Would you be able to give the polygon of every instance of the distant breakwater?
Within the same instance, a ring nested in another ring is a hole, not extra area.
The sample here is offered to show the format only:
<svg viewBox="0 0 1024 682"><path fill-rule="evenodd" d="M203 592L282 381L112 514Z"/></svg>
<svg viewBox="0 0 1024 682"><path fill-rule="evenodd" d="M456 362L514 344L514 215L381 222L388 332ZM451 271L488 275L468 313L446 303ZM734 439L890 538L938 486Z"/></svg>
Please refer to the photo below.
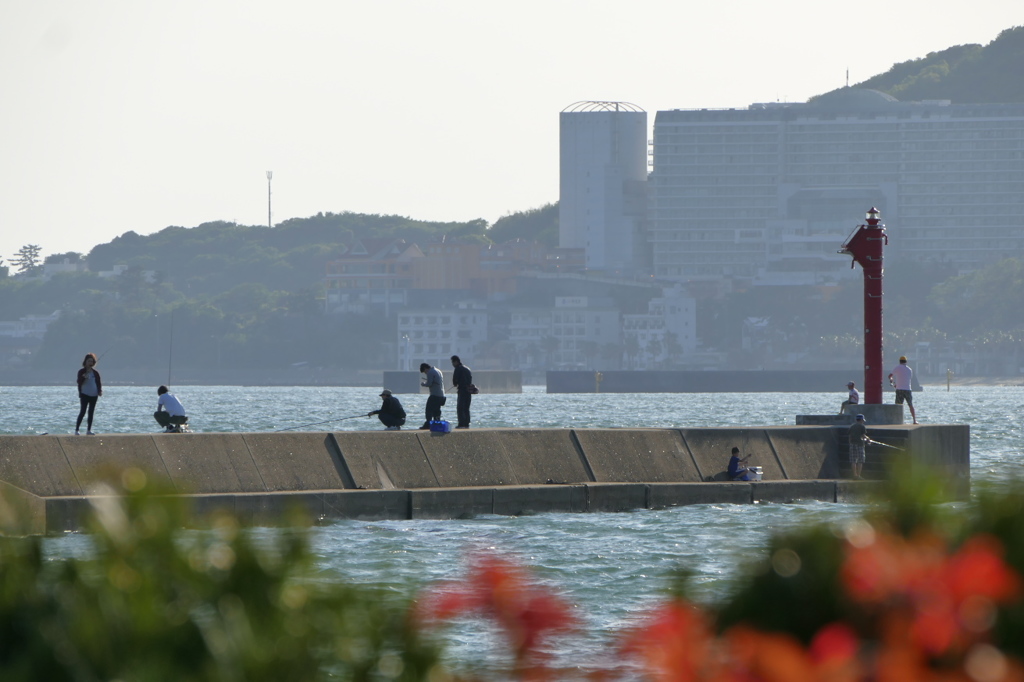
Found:
<svg viewBox="0 0 1024 682"><path fill-rule="evenodd" d="M132 467L147 473L159 489L191 499L199 516L225 509L249 524L268 525L281 521L290 509L299 507L315 518L449 518L484 514L611 511L705 503L785 502L800 499L846 501L872 483L843 480L846 466L844 428L822 426L617 429L479 429L445 434L415 430L392 432L379 431L98 435L94 436L0 436L0 489L7 504L17 509L23 532L42 533L78 530L96 495L95 480ZM970 480L970 430L968 425L870 426L869 437L901 447L872 458L871 477L884 477L884 457L907 457L912 464L941 470L955 498L967 497ZM733 445L750 454L764 472L764 482L725 482L724 470Z"/></svg>

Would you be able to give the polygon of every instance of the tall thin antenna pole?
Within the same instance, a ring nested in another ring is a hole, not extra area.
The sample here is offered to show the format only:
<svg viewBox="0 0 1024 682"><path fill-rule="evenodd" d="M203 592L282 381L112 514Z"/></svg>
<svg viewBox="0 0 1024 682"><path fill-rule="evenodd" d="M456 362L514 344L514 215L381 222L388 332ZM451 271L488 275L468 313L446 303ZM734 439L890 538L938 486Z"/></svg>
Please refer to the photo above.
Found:
<svg viewBox="0 0 1024 682"><path fill-rule="evenodd" d="M273 172L267 170L266 175L268 182L268 228L272 228L271 198L271 183Z"/></svg>

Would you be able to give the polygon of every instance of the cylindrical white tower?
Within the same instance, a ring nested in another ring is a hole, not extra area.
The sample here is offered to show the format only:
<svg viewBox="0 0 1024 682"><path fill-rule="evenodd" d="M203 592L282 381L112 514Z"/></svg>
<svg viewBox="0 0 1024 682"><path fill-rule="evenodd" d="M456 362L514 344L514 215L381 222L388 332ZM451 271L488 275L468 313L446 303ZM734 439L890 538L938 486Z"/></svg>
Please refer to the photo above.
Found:
<svg viewBox="0 0 1024 682"><path fill-rule="evenodd" d="M588 101L574 103L560 113L560 180L559 243L562 248L584 248L586 268L600 270L629 270L641 264L636 261L641 254L636 241L641 237L646 208L647 151L647 114L631 103Z"/></svg>

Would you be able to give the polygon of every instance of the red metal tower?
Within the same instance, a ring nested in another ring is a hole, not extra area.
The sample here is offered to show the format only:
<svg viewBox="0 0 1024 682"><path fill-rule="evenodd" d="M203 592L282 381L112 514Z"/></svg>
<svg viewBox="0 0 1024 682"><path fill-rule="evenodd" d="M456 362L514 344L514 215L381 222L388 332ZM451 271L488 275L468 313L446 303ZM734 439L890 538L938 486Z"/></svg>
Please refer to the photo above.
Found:
<svg viewBox="0 0 1024 682"><path fill-rule="evenodd" d="M867 212L866 223L859 226L843 245L839 253L851 254L854 262L861 264L864 274L864 404L881 404L883 388L883 337L882 328L883 300L883 251L887 241L884 225L880 224L880 212L873 207Z"/></svg>

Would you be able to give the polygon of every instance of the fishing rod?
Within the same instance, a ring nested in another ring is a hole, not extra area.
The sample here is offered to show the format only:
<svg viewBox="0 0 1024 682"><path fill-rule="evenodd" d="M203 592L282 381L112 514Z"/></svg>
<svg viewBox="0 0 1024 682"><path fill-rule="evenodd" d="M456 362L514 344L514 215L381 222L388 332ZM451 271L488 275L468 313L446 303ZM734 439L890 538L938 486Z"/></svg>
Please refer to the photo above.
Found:
<svg viewBox="0 0 1024 682"><path fill-rule="evenodd" d="M174 309L172 309L170 316L169 348L168 359L168 375L167 386L171 387L171 372L172 368L173 346L174 322Z"/></svg>
<svg viewBox="0 0 1024 682"><path fill-rule="evenodd" d="M273 432L279 432L304 428L310 426L318 425L337 421L341 421L361 417L368 417L368 414L360 414L356 415L326 420L282 429L277 430Z"/></svg>
<svg viewBox="0 0 1024 682"><path fill-rule="evenodd" d="M113 344L101 353L97 358L97 363L114 347L118 344Z"/></svg>
<svg viewBox="0 0 1024 682"><path fill-rule="evenodd" d="M884 443L868 438L866 439L866 443L880 446L896 450L904 453L906 449Z"/></svg>

